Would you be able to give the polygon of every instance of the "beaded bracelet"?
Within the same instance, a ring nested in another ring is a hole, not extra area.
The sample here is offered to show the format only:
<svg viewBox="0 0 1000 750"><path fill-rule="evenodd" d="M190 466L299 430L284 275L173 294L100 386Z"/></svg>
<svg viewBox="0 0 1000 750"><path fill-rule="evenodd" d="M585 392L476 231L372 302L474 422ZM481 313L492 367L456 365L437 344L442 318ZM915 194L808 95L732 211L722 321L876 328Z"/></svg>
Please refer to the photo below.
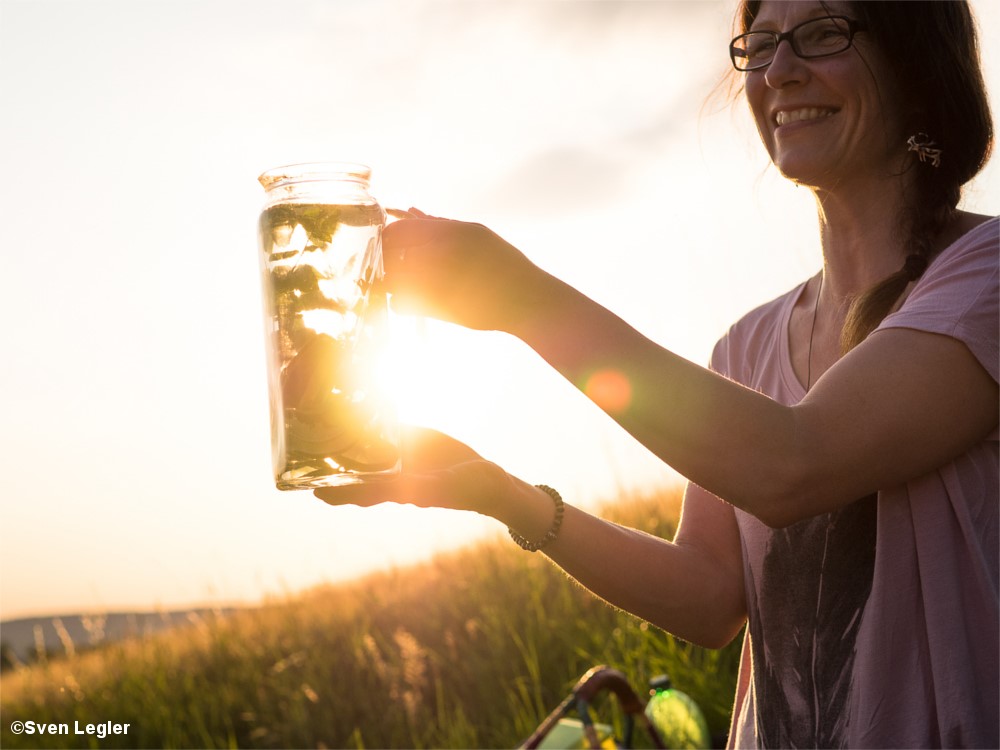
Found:
<svg viewBox="0 0 1000 750"><path fill-rule="evenodd" d="M540 541L532 542L520 535L512 529L508 528L509 533L514 542L526 551L533 552L540 550L557 537L562 523L564 511L564 503L560 494L554 489L545 485L534 485L552 497L555 505L555 516L552 525L546 534Z"/></svg>

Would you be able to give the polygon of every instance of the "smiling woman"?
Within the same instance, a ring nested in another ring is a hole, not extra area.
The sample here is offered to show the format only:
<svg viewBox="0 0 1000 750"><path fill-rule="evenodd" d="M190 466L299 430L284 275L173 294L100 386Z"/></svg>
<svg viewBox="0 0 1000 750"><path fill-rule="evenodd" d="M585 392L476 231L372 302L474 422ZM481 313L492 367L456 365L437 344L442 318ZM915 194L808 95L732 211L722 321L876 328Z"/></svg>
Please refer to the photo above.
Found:
<svg viewBox="0 0 1000 750"><path fill-rule="evenodd" d="M746 628L731 746L993 746L1000 742L1000 644L969 637L1000 629L996 584L1000 576L1000 467L997 438L1000 220L958 209L961 187L981 168L992 147L992 120L980 72L970 8L962 2L745 2L739 9L740 33L729 47L762 141L781 174L810 189L819 213L822 272L740 318L716 345L710 369L700 368L647 338L601 305L533 264L524 253L482 225L418 215L386 228L386 287L406 309L479 330L500 330L518 337L648 449L689 479L678 533L672 543L603 521L508 473L467 446L438 432L413 430L404 445L404 473L392 482L316 491L329 504L373 505L390 501L474 511L500 520L526 549L542 550L597 595L690 641L719 648ZM910 147L921 132L940 145L939 166ZM900 41L917 42L923 70L911 87L912 55L900 54Z"/></svg>
<svg viewBox="0 0 1000 750"><path fill-rule="evenodd" d="M10 178L0 182L0 203L5 207L4 304L11 322L0 335L11 365L0 369L0 389L5 393L0 510L0 616L253 602L390 565L402 565L504 528L472 514L402 508L328 510L300 494L278 494L268 476L268 425L252 221L261 197L254 177L266 165L318 158L359 158L375 167L373 194L386 205L414 205L494 226L539 265L615 311L650 338L696 363L708 362L714 342L740 315L812 275L821 262L808 188L795 189L769 168L745 110L699 113L703 100L726 67L733 0L511 2L507 0L378 2L101 0L100 4L40 1L0 3L0 70L0 94L14 116L0 118L0 150ZM513 337L467 331L429 319L399 375L412 385L412 422L444 429L525 480L553 485L577 508L677 481L677 475ZM992 91L1000 88L1000 2L972 0L982 25L984 63ZM995 159L964 194L964 208L995 213L1000 161ZM115 23L93 23L96 7Z"/></svg>
<svg viewBox="0 0 1000 750"><path fill-rule="evenodd" d="M773 163L786 178L814 188L850 189L857 175L867 183L873 166L882 167L887 180L901 169L906 148L891 88L879 83L890 79L882 55L865 32L863 24L845 15L827 16L829 4L808 6L813 9L806 14L798 3L767 4L755 18L751 30L732 46L734 65L747 61L744 71L761 71L747 77L746 94L760 134ZM784 35L765 29L791 27ZM746 48L747 58L738 56L742 46ZM857 54L842 54L853 46Z"/></svg>

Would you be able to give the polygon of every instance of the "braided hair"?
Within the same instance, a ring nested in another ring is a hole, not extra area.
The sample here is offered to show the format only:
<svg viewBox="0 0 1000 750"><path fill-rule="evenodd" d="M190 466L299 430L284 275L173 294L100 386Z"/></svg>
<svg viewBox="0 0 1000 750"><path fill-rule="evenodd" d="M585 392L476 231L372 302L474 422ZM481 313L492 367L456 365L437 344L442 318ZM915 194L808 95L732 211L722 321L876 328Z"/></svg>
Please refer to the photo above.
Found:
<svg viewBox="0 0 1000 750"><path fill-rule="evenodd" d="M967 2L857 2L853 9L895 72L894 84L904 105L903 121L908 133L933 140L941 159L927 162L914 155L907 168L915 172L905 214L899 218L909 252L903 268L859 295L851 304L841 340L842 351L848 351L867 337L890 311L909 284L919 279L936 253L935 242L955 214L963 185L978 173L989 158L993 142L992 120L981 70L976 26Z"/></svg>

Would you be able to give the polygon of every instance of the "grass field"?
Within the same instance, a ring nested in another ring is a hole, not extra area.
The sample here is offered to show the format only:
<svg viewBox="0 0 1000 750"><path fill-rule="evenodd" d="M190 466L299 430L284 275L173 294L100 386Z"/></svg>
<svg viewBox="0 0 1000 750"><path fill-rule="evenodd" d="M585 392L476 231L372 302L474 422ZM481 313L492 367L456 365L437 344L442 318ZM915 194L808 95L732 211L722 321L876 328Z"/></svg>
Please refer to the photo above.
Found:
<svg viewBox="0 0 1000 750"><path fill-rule="evenodd" d="M522 552L507 539L497 538L413 567L378 574L356 582L309 591L284 601L221 617L194 617L189 626L158 635L113 644L4 674L0 682L2 747L87 747L476 748L517 746L563 698L581 674L598 663L622 670L636 690L644 690L649 678L664 671L702 706L714 735L727 730L738 659L738 642L721 651L706 651L680 641L593 598L540 555ZM604 515L655 534L672 536L680 498L674 491L645 498L623 498L608 506ZM14 720L68 725L66 735L12 734ZM76 735L75 728L108 721L129 725L128 735ZM600 709L614 715L613 704Z"/></svg>

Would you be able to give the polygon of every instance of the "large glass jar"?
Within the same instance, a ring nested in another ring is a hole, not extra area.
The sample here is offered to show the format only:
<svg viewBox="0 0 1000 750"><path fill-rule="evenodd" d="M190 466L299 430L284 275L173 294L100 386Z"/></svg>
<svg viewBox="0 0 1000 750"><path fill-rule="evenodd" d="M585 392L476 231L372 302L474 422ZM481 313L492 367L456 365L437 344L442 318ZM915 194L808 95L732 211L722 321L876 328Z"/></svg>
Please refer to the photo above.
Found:
<svg viewBox="0 0 1000 750"><path fill-rule="evenodd" d="M276 486L281 490L302 489L364 481L394 475L399 469L399 443L395 412L379 373L386 337L387 303L380 282L382 275L381 235L386 214L369 192L370 168L361 165L342 163L297 164L267 171L258 178L267 193L259 221L260 266L262 271L273 462Z"/></svg>

